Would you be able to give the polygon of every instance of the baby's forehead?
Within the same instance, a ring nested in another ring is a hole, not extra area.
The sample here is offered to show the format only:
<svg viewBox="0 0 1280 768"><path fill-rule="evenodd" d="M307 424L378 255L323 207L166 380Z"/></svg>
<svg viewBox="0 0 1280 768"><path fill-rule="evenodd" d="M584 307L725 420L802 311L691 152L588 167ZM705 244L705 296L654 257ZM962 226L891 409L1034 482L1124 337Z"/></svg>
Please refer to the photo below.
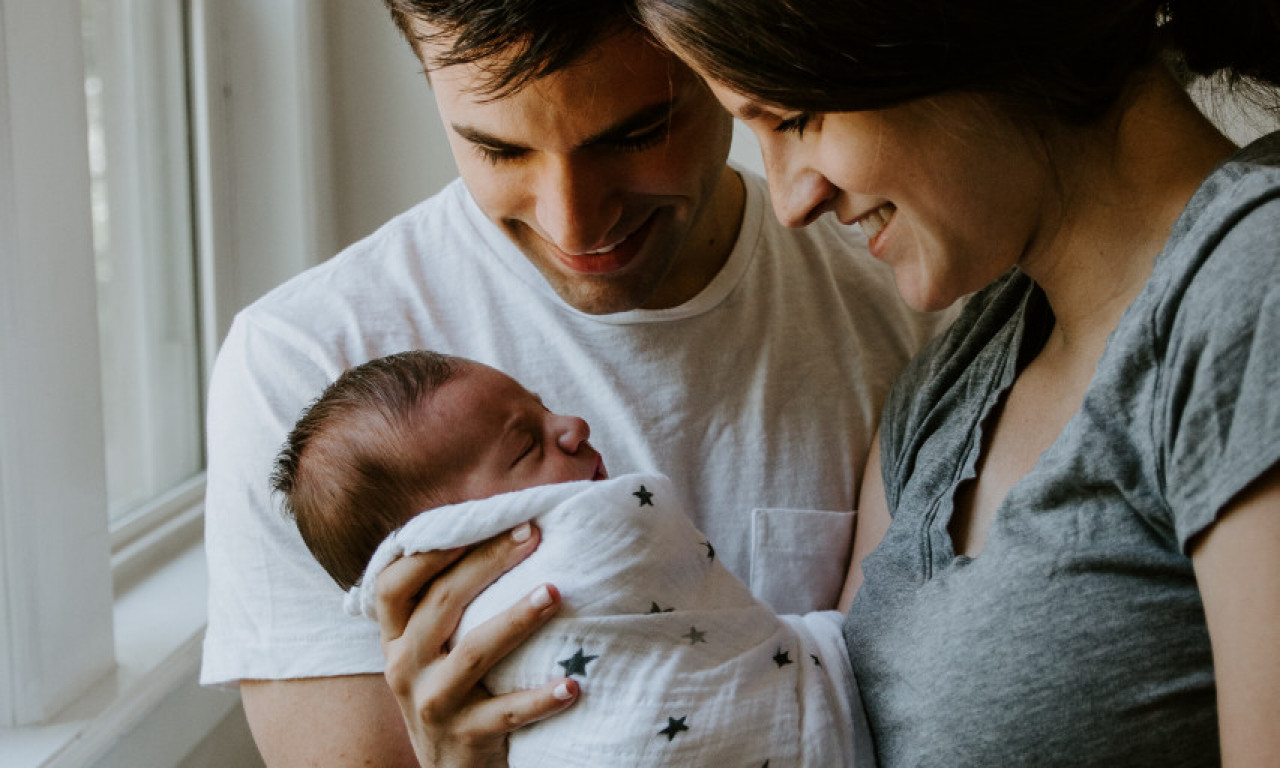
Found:
<svg viewBox="0 0 1280 768"><path fill-rule="evenodd" d="M467 360L452 376L433 392L425 393L418 407L419 427L445 441L459 440L465 436L473 438L484 434L494 438L507 428L510 422L529 410L529 405L536 403L539 408L544 407L541 398L529 391L513 378L491 367Z"/></svg>
<svg viewBox="0 0 1280 768"><path fill-rule="evenodd" d="M462 381L471 391L473 397L496 397L509 400L516 400L531 398L541 405L545 405L540 395L524 386L520 381L500 370L474 361L467 361L453 378Z"/></svg>

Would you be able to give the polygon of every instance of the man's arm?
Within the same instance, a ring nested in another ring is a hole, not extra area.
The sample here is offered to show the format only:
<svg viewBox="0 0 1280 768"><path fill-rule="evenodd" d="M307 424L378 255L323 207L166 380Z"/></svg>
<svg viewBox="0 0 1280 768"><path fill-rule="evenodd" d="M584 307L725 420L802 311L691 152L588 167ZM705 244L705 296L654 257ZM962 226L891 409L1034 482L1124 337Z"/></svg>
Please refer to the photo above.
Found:
<svg viewBox="0 0 1280 768"><path fill-rule="evenodd" d="M339 677L270 681L242 681L241 692L247 718L255 741L269 768L373 766L380 768L417 768L418 764L396 701L382 675L359 675Z"/></svg>
<svg viewBox="0 0 1280 768"><path fill-rule="evenodd" d="M484 673L554 615L560 602L554 588L545 592L546 600L525 601L477 628L457 648L446 650L463 610L489 583L530 554L540 540L536 528L526 528L529 532L519 537L500 536L465 555L463 550L425 553L396 561L378 578L379 615L388 665L386 676L367 675L276 681L242 681L241 688L246 714L257 745L269 768L374 766L379 767L506 766L506 733L566 708L576 699L577 687L573 680L553 680L539 688L490 699L479 682ZM388 678L400 694L394 696Z"/></svg>
<svg viewBox="0 0 1280 768"><path fill-rule="evenodd" d="M1270 469L1224 510L1218 521L1193 546L1192 557L1205 608L1213 652L1223 766L1280 766L1280 669L1280 465Z"/></svg>

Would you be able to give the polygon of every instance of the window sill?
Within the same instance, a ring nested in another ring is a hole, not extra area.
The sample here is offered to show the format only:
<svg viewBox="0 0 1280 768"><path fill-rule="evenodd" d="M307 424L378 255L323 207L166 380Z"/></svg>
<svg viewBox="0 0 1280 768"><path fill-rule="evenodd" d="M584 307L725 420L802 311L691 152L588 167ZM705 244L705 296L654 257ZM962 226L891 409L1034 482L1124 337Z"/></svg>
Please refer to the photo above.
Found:
<svg viewBox="0 0 1280 768"><path fill-rule="evenodd" d="M8 768L69 768L90 765L175 765L239 703L236 694L200 689L196 682L206 618L206 578L204 549L198 533L199 511L192 515L197 525L195 538L119 593L114 606L114 629L117 663L115 670L92 687L83 697L44 725L0 730L0 763Z"/></svg>

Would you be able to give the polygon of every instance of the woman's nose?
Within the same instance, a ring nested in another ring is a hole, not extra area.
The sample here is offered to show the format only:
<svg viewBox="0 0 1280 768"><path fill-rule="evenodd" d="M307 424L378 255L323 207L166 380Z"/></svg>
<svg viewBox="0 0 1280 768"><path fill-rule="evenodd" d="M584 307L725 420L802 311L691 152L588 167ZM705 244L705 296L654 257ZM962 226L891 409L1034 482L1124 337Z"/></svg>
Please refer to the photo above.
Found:
<svg viewBox="0 0 1280 768"><path fill-rule="evenodd" d="M803 227L811 223L833 207L838 190L822 175L811 169L792 173L769 174L769 183L772 201L776 216L781 223L789 227Z"/></svg>

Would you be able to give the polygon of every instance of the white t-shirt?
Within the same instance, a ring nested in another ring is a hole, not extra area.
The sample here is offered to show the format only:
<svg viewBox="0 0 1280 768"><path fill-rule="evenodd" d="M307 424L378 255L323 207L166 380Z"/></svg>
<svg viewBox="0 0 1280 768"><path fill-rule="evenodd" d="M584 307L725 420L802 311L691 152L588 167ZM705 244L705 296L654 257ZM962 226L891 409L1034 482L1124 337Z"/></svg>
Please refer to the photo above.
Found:
<svg viewBox="0 0 1280 768"><path fill-rule="evenodd" d="M798 613L831 608L837 600L849 556L856 486L882 402L896 373L943 319L914 313L899 300L889 269L868 256L861 234L827 217L802 231L783 228L772 216L763 180L743 173L748 195L738 240L722 271L700 294L680 307L592 316L565 305L527 260L482 213L459 180L336 257L288 281L237 315L214 368L209 398L206 539L210 579L209 616L201 679L204 684L382 672L377 626L343 612L343 594L313 559L268 486L275 456L302 409L347 367L397 351L424 348L468 357L506 372L543 398L551 410L584 416L611 474L666 471L692 510L722 510L693 521L712 540L723 563L777 613Z"/></svg>

